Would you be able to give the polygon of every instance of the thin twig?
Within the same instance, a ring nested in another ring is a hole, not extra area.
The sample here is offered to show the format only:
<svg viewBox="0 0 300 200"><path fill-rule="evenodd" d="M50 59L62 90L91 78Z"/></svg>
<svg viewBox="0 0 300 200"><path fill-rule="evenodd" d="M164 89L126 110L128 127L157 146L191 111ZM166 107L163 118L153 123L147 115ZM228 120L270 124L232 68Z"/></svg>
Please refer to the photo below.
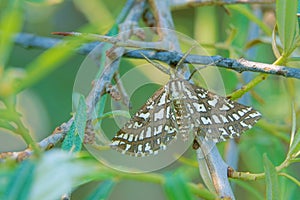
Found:
<svg viewBox="0 0 300 200"><path fill-rule="evenodd" d="M70 127L73 122L73 118L72 118L66 123L64 123L60 126L55 129L52 134L41 141L38 144L41 150L46 151L44 150L50 149L63 140ZM0 153L0 162L4 162L7 159L15 160L17 161L21 161L27 158L33 154L33 149L29 148L25 149L25 150L17 152L8 152Z"/></svg>
<svg viewBox="0 0 300 200"><path fill-rule="evenodd" d="M189 7L211 6L213 5L217 6L221 6L233 4L266 4L275 3L275 0L222 0L199 0L171 0L171 5L172 9L175 9Z"/></svg>
<svg viewBox="0 0 300 200"><path fill-rule="evenodd" d="M255 181L256 180L265 178L265 173L259 173L241 172L235 171L233 168L229 167L228 166L227 173L228 171L228 176L229 178L245 180L251 181ZM275 167L276 171L279 172L281 171L287 167L291 164L290 160L287 159L283 161L279 166Z"/></svg>

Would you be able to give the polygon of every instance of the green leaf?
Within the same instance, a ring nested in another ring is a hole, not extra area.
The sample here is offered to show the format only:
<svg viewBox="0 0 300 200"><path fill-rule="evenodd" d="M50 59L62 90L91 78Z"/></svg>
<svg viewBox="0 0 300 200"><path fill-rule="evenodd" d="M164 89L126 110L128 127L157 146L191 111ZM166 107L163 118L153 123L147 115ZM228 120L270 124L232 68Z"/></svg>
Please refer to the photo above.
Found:
<svg viewBox="0 0 300 200"><path fill-rule="evenodd" d="M298 2L294 0L276 0L276 17L278 29L278 31L281 42L283 46L283 54L289 56L292 51L295 47L295 42L298 36L299 30L296 13L297 13L297 4Z"/></svg>
<svg viewBox="0 0 300 200"><path fill-rule="evenodd" d="M22 162L19 167L15 170L14 174L10 177L10 179L3 196L3 199L12 200L24 200L29 199L30 188L31 188L34 177L35 164L29 160L25 160L27 161Z"/></svg>
<svg viewBox="0 0 300 200"><path fill-rule="evenodd" d="M22 26L22 21L23 17L22 15L22 11L20 8L21 1L17 0L10 0L12 1L8 1L8 6L5 10L0 13L0 28L1 32L0 43L0 74L1 76L2 69L5 65L9 57L13 44L13 38L14 34L15 34L21 30Z"/></svg>
<svg viewBox="0 0 300 200"><path fill-rule="evenodd" d="M78 107L76 112L75 121L76 128L77 132L76 139L77 137L76 141L81 143L77 143L76 146L79 147L80 145L79 151L81 148L82 142L80 141L83 141L85 130L87 118L86 105L85 98L82 94L82 96L80 96Z"/></svg>
<svg viewBox="0 0 300 200"><path fill-rule="evenodd" d="M275 168L271 161L270 161L266 155L265 153L263 156L265 174L266 188L266 198L269 200L279 200L280 198L279 186L277 173Z"/></svg>
<svg viewBox="0 0 300 200"><path fill-rule="evenodd" d="M79 98L79 101L75 117L74 121L71 126L69 131L66 136L62 145L62 149L64 150L76 152L81 150L82 145L85 131L87 116L86 110L86 106L85 99L83 95L82 94Z"/></svg>
<svg viewBox="0 0 300 200"><path fill-rule="evenodd" d="M93 193L90 194L86 200L103 200L108 199L109 196L112 190L115 185L115 182L111 181L112 180L109 180L105 181L98 186Z"/></svg>
<svg viewBox="0 0 300 200"><path fill-rule="evenodd" d="M293 140L290 146L288 154L288 158L296 158L300 153L300 129L298 129L298 130L295 134L293 138Z"/></svg>
<svg viewBox="0 0 300 200"><path fill-rule="evenodd" d="M186 184L187 182L182 176L181 174L168 173L167 175L166 173L166 182L164 186L165 191L167 196L169 200L178 200L187 199L191 200L194 199L191 193L188 188L187 184Z"/></svg>
<svg viewBox="0 0 300 200"><path fill-rule="evenodd" d="M259 26L260 28L265 34L270 36L272 34L272 30L260 19L256 16L255 15L251 9L247 6L243 5L228 5L226 7L237 11Z"/></svg>
<svg viewBox="0 0 300 200"><path fill-rule="evenodd" d="M75 138L74 140L75 136L75 123L73 120L73 123L72 123L68 132L67 135L66 135L62 145L62 149L68 151L70 151L72 149L74 142Z"/></svg>
<svg viewBox="0 0 300 200"><path fill-rule="evenodd" d="M52 48L49 49L40 55L33 61L26 66L27 75L16 84L11 92L15 93L36 83L45 77L57 68L64 62L68 60L73 54L75 49L85 42L86 42L86 39L79 37L66 37L59 43ZM89 29L85 27L81 29L83 32Z"/></svg>
<svg viewBox="0 0 300 200"><path fill-rule="evenodd" d="M73 187L74 188L82 184L91 179L89 179L96 170L96 163L91 162L83 159L79 159L72 154L64 151L58 150L52 150L44 153L42 159L38 163L36 167L34 180L30 194L30 200L47 200L60 199L61 195L71 192Z"/></svg>
<svg viewBox="0 0 300 200"><path fill-rule="evenodd" d="M276 39L276 26L275 26L272 32L272 44L271 42L272 46L272 49L274 54L277 59L281 56L281 54L277 46Z"/></svg>

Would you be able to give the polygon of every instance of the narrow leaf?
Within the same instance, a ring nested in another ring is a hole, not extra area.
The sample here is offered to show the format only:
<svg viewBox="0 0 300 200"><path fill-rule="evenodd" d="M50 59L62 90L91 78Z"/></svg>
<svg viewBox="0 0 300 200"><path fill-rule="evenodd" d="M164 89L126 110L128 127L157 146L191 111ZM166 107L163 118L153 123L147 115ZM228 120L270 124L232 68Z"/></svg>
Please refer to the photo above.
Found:
<svg viewBox="0 0 300 200"><path fill-rule="evenodd" d="M244 5L228 5L227 8L238 11L240 13L259 26L263 32L267 35L271 35L272 34L272 30L264 23L263 24L262 20L257 17L250 8Z"/></svg>
<svg viewBox="0 0 300 200"><path fill-rule="evenodd" d="M86 200L101 200L108 199L109 196L112 190L115 185L115 182L111 181L112 180L109 180L105 181L98 186L93 193L90 194Z"/></svg>
<svg viewBox="0 0 300 200"><path fill-rule="evenodd" d="M266 188L266 199L271 200L279 200L280 198L278 178L276 170L273 164L272 163L264 153L263 159L264 163L265 174Z"/></svg>
<svg viewBox="0 0 300 200"><path fill-rule="evenodd" d="M181 174L172 174L170 173L166 175L166 182L164 186L165 191L167 196L169 200L178 200L187 199L191 200L194 199L192 195L187 186L187 181L185 180L184 179Z"/></svg>
<svg viewBox="0 0 300 200"><path fill-rule="evenodd" d="M62 147L63 150L70 151L72 149L75 138L75 123L73 120L73 123L72 123L70 128L63 142Z"/></svg>
<svg viewBox="0 0 300 200"><path fill-rule="evenodd" d="M292 106L292 127L290 141L290 148L292 144L293 143L296 131L296 116L295 107L293 103ZM292 88L288 88L290 89L294 89L294 87ZM289 89L288 91L290 91Z"/></svg>
<svg viewBox="0 0 300 200"><path fill-rule="evenodd" d="M79 98L79 101L75 117L74 121L71 126L69 131L62 145L62 149L65 150L69 151L71 150L74 152L80 151L81 149L84 136L86 123L87 117L86 109L86 105L84 96L81 95Z"/></svg>
<svg viewBox="0 0 300 200"><path fill-rule="evenodd" d="M294 138L290 146L289 152L288 153L288 157L291 158L296 158L300 153L300 129L297 129L299 130L295 133Z"/></svg>
<svg viewBox="0 0 300 200"><path fill-rule="evenodd" d="M276 0L276 17L278 29L279 36L281 41L283 45L283 50L285 54L289 55L294 47L296 39L298 36L299 29L297 19L296 12L297 14L297 4L298 2L294 0Z"/></svg>
<svg viewBox="0 0 300 200"><path fill-rule="evenodd" d="M33 175L35 168L35 164L32 162L27 160L27 161L22 162L15 172L11 177L4 193L4 198L2 199L13 200L24 200L28 199L34 176Z"/></svg>
<svg viewBox="0 0 300 200"><path fill-rule="evenodd" d="M272 46L272 49L274 54L277 59L281 56L281 54L277 46L276 39L276 26L275 26L272 32L272 44L271 42Z"/></svg>
<svg viewBox="0 0 300 200"><path fill-rule="evenodd" d="M80 96L78 107L76 113L75 119L76 131L77 133L75 139L75 146L76 146L75 150L78 151L81 149L82 143L84 136L86 124L87 117L86 108L86 104L84 96Z"/></svg>

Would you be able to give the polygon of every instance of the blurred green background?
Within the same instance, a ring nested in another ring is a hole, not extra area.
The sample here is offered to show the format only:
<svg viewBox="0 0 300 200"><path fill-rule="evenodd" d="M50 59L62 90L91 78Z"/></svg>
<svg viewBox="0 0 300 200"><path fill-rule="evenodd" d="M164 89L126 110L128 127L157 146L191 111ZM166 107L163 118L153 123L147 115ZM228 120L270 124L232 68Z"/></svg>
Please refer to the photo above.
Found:
<svg viewBox="0 0 300 200"><path fill-rule="evenodd" d="M263 172L262 154L266 153L274 165L278 165L285 159L288 143L284 138L288 138L291 131L292 101L296 100L296 116L300 117L299 101L300 97L299 92L300 81L296 80L292 83L295 90L295 97L291 97L290 83L284 78L276 76L271 76L256 87L251 93L250 101L246 103L252 105L263 114L263 122L248 132L241 138L238 147L240 152L239 161L239 171L250 171L254 173ZM258 43L250 52L245 48L249 41L250 21L237 9L233 7L215 7L187 8L175 10L173 16L176 30L193 38L206 48L211 55L219 55L237 59L241 57L255 61L270 63L275 61L270 42ZM47 137L56 127L70 118L72 110L72 92L76 74L85 56L76 54L38 83L22 92L18 97L19 110L23 113L25 121L37 141ZM55 37L50 32L61 31L75 31L88 24L93 27L94 33L105 34L111 27L126 1L92 0L86 1L75 0L71 1L49 0L43 3L26 2L24 9L24 24L21 31L47 37ZM165 194L160 186L152 183L143 183L127 180L120 183L115 187L110 199L166 199ZM24 67L44 51L39 49L28 49L18 46L14 46L8 63L8 67ZM0 152L21 150L26 147L25 143L18 137L0 128ZM241 74L228 70L220 69L227 94L242 86L245 82ZM300 189L290 181L280 177L282 195L286 199L300 199ZM274 5L266 5L261 9L265 12L260 13L260 17L271 31L275 22ZM252 199L257 198L256 193L244 189L237 181L233 188L237 199ZM93 188L95 184L91 183L78 189L73 195L74 199L80 199ZM257 191L259 197L264 197L265 186L264 181L246 182ZM187 167L191 178L197 183L201 180L197 168ZM300 180L299 164L295 164L290 167L288 172ZM140 97L136 104L138 108L147 98L142 95L135 94ZM134 67L134 63L124 59L123 63L129 69ZM218 145L221 152L226 152L227 144L223 143ZM261 30L258 30L260 40L265 39ZM173 170L172 166L162 170L163 172ZM191 152L186 153L194 159L195 155ZM257 75L249 73L252 77Z"/></svg>

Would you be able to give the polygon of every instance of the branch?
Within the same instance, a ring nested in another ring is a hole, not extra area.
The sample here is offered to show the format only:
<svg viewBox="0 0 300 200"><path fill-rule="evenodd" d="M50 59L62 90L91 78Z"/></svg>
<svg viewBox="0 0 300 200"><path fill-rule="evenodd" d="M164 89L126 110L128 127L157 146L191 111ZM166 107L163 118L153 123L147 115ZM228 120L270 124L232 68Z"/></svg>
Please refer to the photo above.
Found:
<svg viewBox="0 0 300 200"><path fill-rule="evenodd" d="M233 169L234 168L228 167L228 177L235 179L247 180L248 181L254 181L256 180L265 178L265 173L256 173L242 172L238 172ZM275 168L278 173L289 166L291 163L289 159L285 159L280 165L276 167Z"/></svg>
<svg viewBox="0 0 300 200"><path fill-rule="evenodd" d="M210 66L213 62L217 67L220 67L234 70L238 72L248 71L257 72L268 74L278 75L288 77L300 79L300 69L263 63L259 62L249 61L243 58L238 60L227 58L222 57L218 55L214 56L210 56L194 55L192 54L186 57L185 63L204 65ZM127 51L124 55L125 57L136 58L143 58L142 53L150 59L158 60L167 63L176 63L182 58L182 54L175 52L157 52L146 50L138 50L134 51Z"/></svg>
<svg viewBox="0 0 300 200"><path fill-rule="evenodd" d="M63 140L70 127L73 122L73 118L72 118L66 123L64 123L60 126L55 129L52 134L38 143L38 145L40 148L40 149L44 151L50 149ZM8 152L0 153L0 163L3 162L8 159L12 160L16 160L18 162L22 161L27 158L31 156L34 152L33 149L29 148L25 149L25 150L17 152Z"/></svg>
<svg viewBox="0 0 300 200"><path fill-rule="evenodd" d="M195 55L191 54L186 58L185 63L197 64L206 65L211 65L211 63L215 63L217 67L220 67L234 70L238 72L249 71L283 76L289 78L295 78L300 79L300 69L263 63L259 62L249 61L243 58L238 60L227 58L222 57L217 55L213 56L209 56ZM30 34L25 33L21 33L15 36L15 43L22 46L26 48L36 48L47 49L52 47L60 42L62 40L51 38L38 36ZM174 52L165 52L149 50L126 50L124 54L125 57L134 58L138 58L145 59L141 54L142 53L150 59L161 61L167 63L174 63L178 62L182 58L182 54ZM83 54L88 54L96 47L101 43L99 42L91 42L83 45L75 51L78 53ZM145 46L144 43L140 43L134 47L143 48L149 48L149 44ZM106 40L109 42L113 42L117 39L110 39L112 40ZM150 46L155 49L158 49L154 46ZM108 35L104 37L107 39Z"/></svg>
<svg viewBox="0 0 300 200"><path fill-rule="evenodd" d="M228 166L223 160L217 148L213 142L214 141L202 141L198 150L197 148L197 159L199 164L198 166L202 177L209 189L212 190L210 185L213 184L213 186L217 193L218 194L222 197L230 197L231 199L235 199L228 180L227 172ZM213 183L211 183L207 180L211 179Z"/></svg>

